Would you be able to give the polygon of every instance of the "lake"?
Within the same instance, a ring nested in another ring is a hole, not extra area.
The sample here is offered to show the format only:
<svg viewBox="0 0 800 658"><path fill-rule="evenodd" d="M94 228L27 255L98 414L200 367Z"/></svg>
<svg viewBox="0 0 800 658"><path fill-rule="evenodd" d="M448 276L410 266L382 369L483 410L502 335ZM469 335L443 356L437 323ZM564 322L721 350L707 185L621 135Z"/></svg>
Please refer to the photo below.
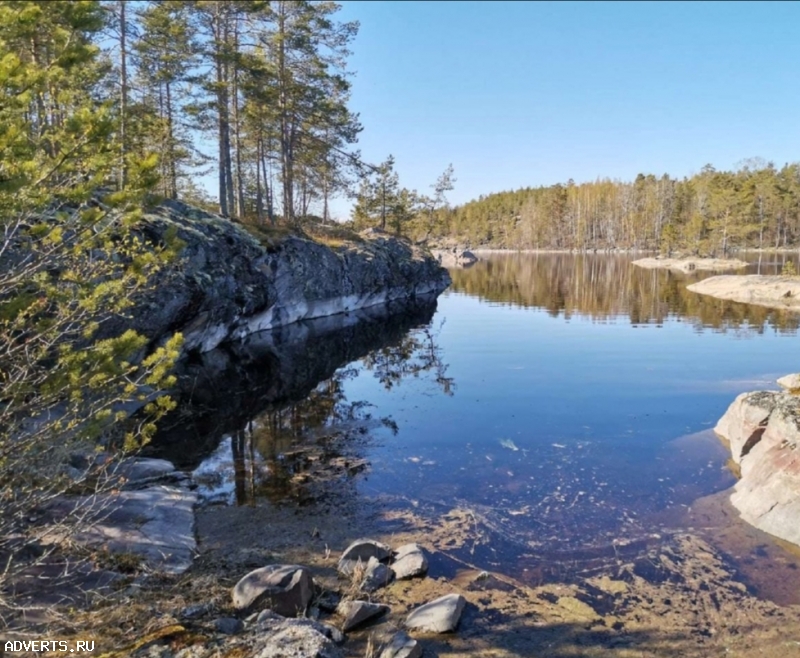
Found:
<svg viewBox="0 0 800 658"><path fill-rule="evenodd" d="M376 309L358 318L329 318L254 337L232 351L209 355L190 365L182 380L192 399L159 435L155 452L194 472L207 503L304 505L341 496L378 501L384 507L436 514L454 507L470 511L477 531L470 546L454 548L454 554L481 568L495 569L534 584L589 575L626 551L634 556L683 527L694 502L731 487L736 480L726 466L729 454L710 430L739 392L776 388L775 378L798 369L796 346L799 316L705 297L686 291L684 286L709 274L686 275L635 268L629 255L491 254L470 269L452 271L453 285L437 299L396 315ZM785 256L754 255L751 271L780 272ZM779 590L784 571L756 583L766 594L787 600ZM741 566L745 569L750 550L763 550L757 542L744 550ZM791 557L782 557L789 573L798 566ZM736 554L736 538L729 538L725 550Z"/></svg>

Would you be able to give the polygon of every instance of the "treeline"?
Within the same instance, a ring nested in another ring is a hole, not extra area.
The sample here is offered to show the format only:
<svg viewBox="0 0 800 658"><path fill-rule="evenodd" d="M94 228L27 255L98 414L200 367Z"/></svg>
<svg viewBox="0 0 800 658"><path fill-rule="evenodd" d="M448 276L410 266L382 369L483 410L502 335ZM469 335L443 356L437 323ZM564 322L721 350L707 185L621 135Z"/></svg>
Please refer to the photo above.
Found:
<svg viewBox="0 0 800 658"><path fill-rule="evenodd" d="M658 250L666 254L682 251L694 254L724 254L736 248L782 248L800 244L800 164L788 164L779 169L755 158L734 171L718 171L708 164L698 175L678 180L667 176L639 175L633 183L608 180L577 184L572 181L547 187L529 188L493 194L437 214L432 236L439 239L452 238L470 245L518 249L567 249L588 250L625 249Z"/></svg>
<svg viewBox="0 0 800 658"><path fill-rule="evenodd" d="M795 314L699 295L686 290L687 281L698 278L661 270L650 270L631 266L631 256L545 254L527 255L514 254L486 258L467 270L451 270L454 291L480 297L490 302L542 309L554 317L586 316L600 322L617 321L624 317L632 324L662 324L672 317L691 321L699 330L710 328L721 331L742 330L762 333L771 327L783 332L796 333L800 320ZM760 265L754 264L752 270L764 273L779 273L787 262L796 262L783 253L778 260Z"/></svg>
<svg viewBox="0 0 800 658"><path fill-rule="evenodd" d="M33 141L69 123L87 101L114 121L107 139L115 143L119 157L112 183L123 189L146 167L152 187L163 196L211 205L224 216L274 221L279 215L289 220L309 213L313 203L327 215L328 200L346 185L359 159L345 149L356 141L362 126L348 107L350 84L347 68L348 46L357 33L358 23L336 21L337 3L296 0L143 0L75 0L67 3L8 1L0 3L3 50L11 59L2 60L5 66L44 67L60 52L59 30L86 45L84 76L77 71L68 94L57 85L25 97ZM197 181L216 172L217 199L210 198Z"/></svg>

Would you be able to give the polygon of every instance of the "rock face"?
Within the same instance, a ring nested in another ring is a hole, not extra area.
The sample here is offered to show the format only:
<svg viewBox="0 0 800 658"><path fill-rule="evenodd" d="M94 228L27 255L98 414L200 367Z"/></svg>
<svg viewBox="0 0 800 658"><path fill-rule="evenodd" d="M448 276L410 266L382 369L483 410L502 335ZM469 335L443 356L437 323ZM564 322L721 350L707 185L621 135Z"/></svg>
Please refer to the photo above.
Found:
<svg viewBox="0 0 800 658"><path fill-rule="evenodd" d="M745 521L764 531L800 546L800 397L787 393L759 392L740 395L731 406L715 430L731 443L733 458L740 463L741 478L735 486L731 501Z"/></svg>
<svg viewBox="0 0 800 658"><path fill-rule="evenodd" d="M158 274L150 291L136 299L130 320L111 323L103 330L113 334L127 328L136 329L156 342L177 330L184 334L186 350L209 351L226 340L302 320L352 311L394 300L439 293L451 283L448 274L429 253L406 242L383 234L367 235L352 245L333 248L296 236L272 237L267 233L259 240L235 223L177 201L166 201L145 216L143 233L157 243L170 231L185 243L178 261Z"/></svg>
<svg viewBox="0 0 800 658"><path fill-rule="evenodd" d="M439 598L416 609L410 613L405 622L406 628L426 632L444 633L453 631L457 626L465 605L465 598L459 594L450 594Z"/></svg>
<svg viewBox="0 0 800 658"><path fill-rule="evenodd" d="M800 277L794 276L742 275L724 275L711 277L687 286L689 291L707 295L721 299L792 311L800 311Z"/></svg>
<svg viewBox="0 0 800 658"><path fill-rule="evenodd" d="M271 565L253 571L242 578L233 588L232 596L234 608L241 611L250 609L258 604L286 617L293 617L305 611L310 603L314 592L313 580L308 570L300 565Z"/></svg>

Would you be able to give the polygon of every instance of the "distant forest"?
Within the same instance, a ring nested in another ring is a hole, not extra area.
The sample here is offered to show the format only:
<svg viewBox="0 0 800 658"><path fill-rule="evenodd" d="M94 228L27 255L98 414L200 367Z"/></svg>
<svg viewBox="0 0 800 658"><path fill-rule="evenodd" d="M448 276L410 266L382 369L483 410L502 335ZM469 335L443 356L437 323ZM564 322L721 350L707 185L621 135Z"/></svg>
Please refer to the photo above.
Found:
<svg viewBox="0 0 800 658"><path fill-rule="evenodd" d="M735 171L717 171L709 164L693 177L679 179L640 174L633 182L606 180L577 184L572 181L547 187L527 188L487 195L463 205L439 211L429 237L440 240L452 239L473 247L481 246L518 249L568 249L587 250L628 249L657 250L666 254L683 253L706 255L722 255L739 248L784 248L800 245L800 165L796 163L777 168L772 164L753 158Z"/></svg>

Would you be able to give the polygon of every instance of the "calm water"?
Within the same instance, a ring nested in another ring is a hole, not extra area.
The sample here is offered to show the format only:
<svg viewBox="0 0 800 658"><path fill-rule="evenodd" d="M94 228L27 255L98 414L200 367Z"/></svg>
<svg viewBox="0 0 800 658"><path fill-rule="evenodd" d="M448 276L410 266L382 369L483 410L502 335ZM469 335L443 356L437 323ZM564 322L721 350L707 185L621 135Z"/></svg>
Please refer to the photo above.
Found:
<svg viewBox="0 0 800 658"><path fill-rule="evenodd" d="M233 353L210 355L189 368L193 404L184 406L183 416L162 434L158 450L196 473L209 500L248 504L260 498L303 502L318 496L305 484L323 461L346 479L347 496L378 496L388 503L441 512L456 506L474 510L483 530L495 538L472 557L490 566L513 557L514 568L570 559L589 563L629 546L644 546L664 532L663 514L734 483L725 465L727 453L709 431L738 392L775 387L775 378L797 369L797 316L704 297L685 291L685 285L701 277L635 269L627 256L498 255L453 274L453 286L437 300L398 317L370 311L359 325L344 316L253 338ZM764 256L761 272L780 271L783 257Z"/></svg>

